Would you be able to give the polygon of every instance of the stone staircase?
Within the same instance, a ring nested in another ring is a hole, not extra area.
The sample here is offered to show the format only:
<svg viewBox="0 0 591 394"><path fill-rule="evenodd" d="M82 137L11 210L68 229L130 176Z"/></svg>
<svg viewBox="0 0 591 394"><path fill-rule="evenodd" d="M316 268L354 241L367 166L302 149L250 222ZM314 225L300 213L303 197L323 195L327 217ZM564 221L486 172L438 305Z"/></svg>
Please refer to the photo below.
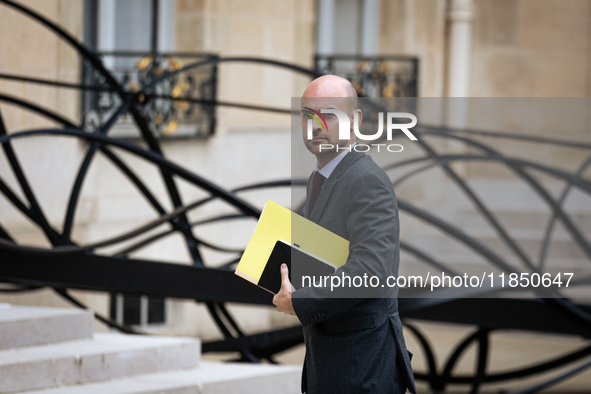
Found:
<svg viewBox="0 0 591 394"><path fill-rule="evenodd" d="M0 303L0 393L35 393L39 394L80 393L152 394L259 393L299 393L301 368L290 366L258 365L206 362L201 361L199 340L191 338L128 335L112 333L93 333L93 315L89 312L75 309L13 306Z"/></svg>
<svg viewBox="0 0 591 394"><path fill-rule="evenodd" d="M537 266L547 226L551 215L549 206L542 200L526 185L518 181L477 179L469 181L472 187L513 239L533 262ZM507 247L500 237L473 205L450 181L445 183L437 201L428 201L416 200L411 202L451 224L477 240L524 272L525 268L514 252ZM401 239L435 257L439 261L463 270L473 267L482 273L482 267L489 264L464 245L433 227L402 212L401 217ZM558 219L552 233L545 264L545 272L572 270L576 272L591 272L591 261L573 241L571 236ZM591 242L591 197L575 190L569 194L563 207L569 216L587 240ZM545 187L557 199L561 194L563 186L553 183L546 183ZM407 268L417 261L412 255L406 254L402 262Z"/></svg>

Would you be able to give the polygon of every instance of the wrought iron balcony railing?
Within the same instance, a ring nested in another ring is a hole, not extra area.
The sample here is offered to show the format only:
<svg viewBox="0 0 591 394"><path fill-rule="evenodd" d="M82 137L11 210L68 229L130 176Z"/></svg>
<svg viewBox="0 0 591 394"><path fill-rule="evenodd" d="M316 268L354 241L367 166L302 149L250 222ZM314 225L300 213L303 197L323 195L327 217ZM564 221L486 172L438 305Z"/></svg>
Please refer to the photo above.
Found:
<svg viewBox="0 0 591 394"><path fill-rule="evenodd" d="M321 74L334 74L344 77L351 81L360 95L370 97L418 97L418 58L410 56L389 55L385 56L366 56L342 54L335 54L331 55L315 55L315 68Z"/></svg>
<svg viewBox="0 0 591 394"><path fill-rule="evenodd" d="M142 115L151 120L151 128L157 138L204 138L214 135L216 122L215 108L217 81L217 55L205 53L152 53L115 51L96 54L118 83L131 94L137 93L142 87L148 85L168 72L173 72L181 69L187 64L212 61L211 64L173 75L158 82L147 93L138 95L137 104ZM122 103L121 97L106 81L104 76L86 60L83 64L83 74L84 84L95 88L86 91L82 97L82 118L85 130L94 130L104 127ZM129 114L126 113L119 117L110 134L114 137L139 138L140 134Z"/></svg>

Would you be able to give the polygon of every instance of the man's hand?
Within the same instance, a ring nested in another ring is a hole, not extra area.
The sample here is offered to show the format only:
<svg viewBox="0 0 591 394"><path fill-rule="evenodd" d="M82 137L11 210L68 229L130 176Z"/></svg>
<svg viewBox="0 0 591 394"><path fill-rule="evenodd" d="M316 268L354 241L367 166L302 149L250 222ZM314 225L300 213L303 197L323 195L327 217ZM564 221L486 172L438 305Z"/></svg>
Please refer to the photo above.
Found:
<svg viewBox="0 0 591 394"><path fill-rule="evenodd" d="M277 306L277 311L282 312L289 315L296 315L292 303L291 296L292 290L292 286L290 282L288 274L289 274L288 268L286 264L282 264L281 269L282 285L280 291L274 296L273 300L273 304Z"/></svg>

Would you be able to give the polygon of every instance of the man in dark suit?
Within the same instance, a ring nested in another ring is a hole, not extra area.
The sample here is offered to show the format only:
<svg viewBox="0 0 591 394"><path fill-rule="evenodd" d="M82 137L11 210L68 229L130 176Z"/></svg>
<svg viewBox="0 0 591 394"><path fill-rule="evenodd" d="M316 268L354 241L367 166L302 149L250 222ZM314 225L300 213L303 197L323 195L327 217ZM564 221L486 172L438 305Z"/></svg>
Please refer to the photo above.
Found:
<svg viewBox="0 0 591 394"><path fill-rule="evenodd" d="M294 291L289 280L287 267L282 265L282 288L273 301L278 311L297 316L303 326L306 351L302 380L302 391L311 394L346 393L405 393L407 388L412 393L416 393L409 355L404 341L397 303L397 288L359 289L353 294L350 288L334 289L307 287ZM382 169L368 156L351 148L355 142L355 135L352 131L350 140L339 140L337 116L325 114L325 127L314 124L312 139L308 139L307 126L308 115L303 115L302 126L306 148L317 157L317 168L308 181L305 217L350 241L347 263L335 272L338 277L377 276L383 285L389 275L397 275L399 260L399 224L396 200L391 182ZM352 85L345 79L331 75L318 78L309 85L302 96L302 107L319 112L323 109L338 109L348 114L351 126L356 119L361 124L361 112L357 107L357 95Z"/></svg>

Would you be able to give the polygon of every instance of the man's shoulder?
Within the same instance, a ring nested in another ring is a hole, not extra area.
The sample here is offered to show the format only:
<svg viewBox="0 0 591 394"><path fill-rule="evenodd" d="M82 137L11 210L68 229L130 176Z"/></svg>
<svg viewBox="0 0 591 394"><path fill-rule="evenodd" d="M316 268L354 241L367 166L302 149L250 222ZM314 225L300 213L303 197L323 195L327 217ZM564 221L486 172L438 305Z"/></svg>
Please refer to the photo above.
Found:
<svg viewBox="0 0 591 394"><path fill-rule="evenodd" d="M343 173L344 180L351 181L358 181L362 179L367 180L365 181L371 180L372 182L391 183L389 178L383 169L378 166L369 155L363 155L353 162Z"/></svg>

